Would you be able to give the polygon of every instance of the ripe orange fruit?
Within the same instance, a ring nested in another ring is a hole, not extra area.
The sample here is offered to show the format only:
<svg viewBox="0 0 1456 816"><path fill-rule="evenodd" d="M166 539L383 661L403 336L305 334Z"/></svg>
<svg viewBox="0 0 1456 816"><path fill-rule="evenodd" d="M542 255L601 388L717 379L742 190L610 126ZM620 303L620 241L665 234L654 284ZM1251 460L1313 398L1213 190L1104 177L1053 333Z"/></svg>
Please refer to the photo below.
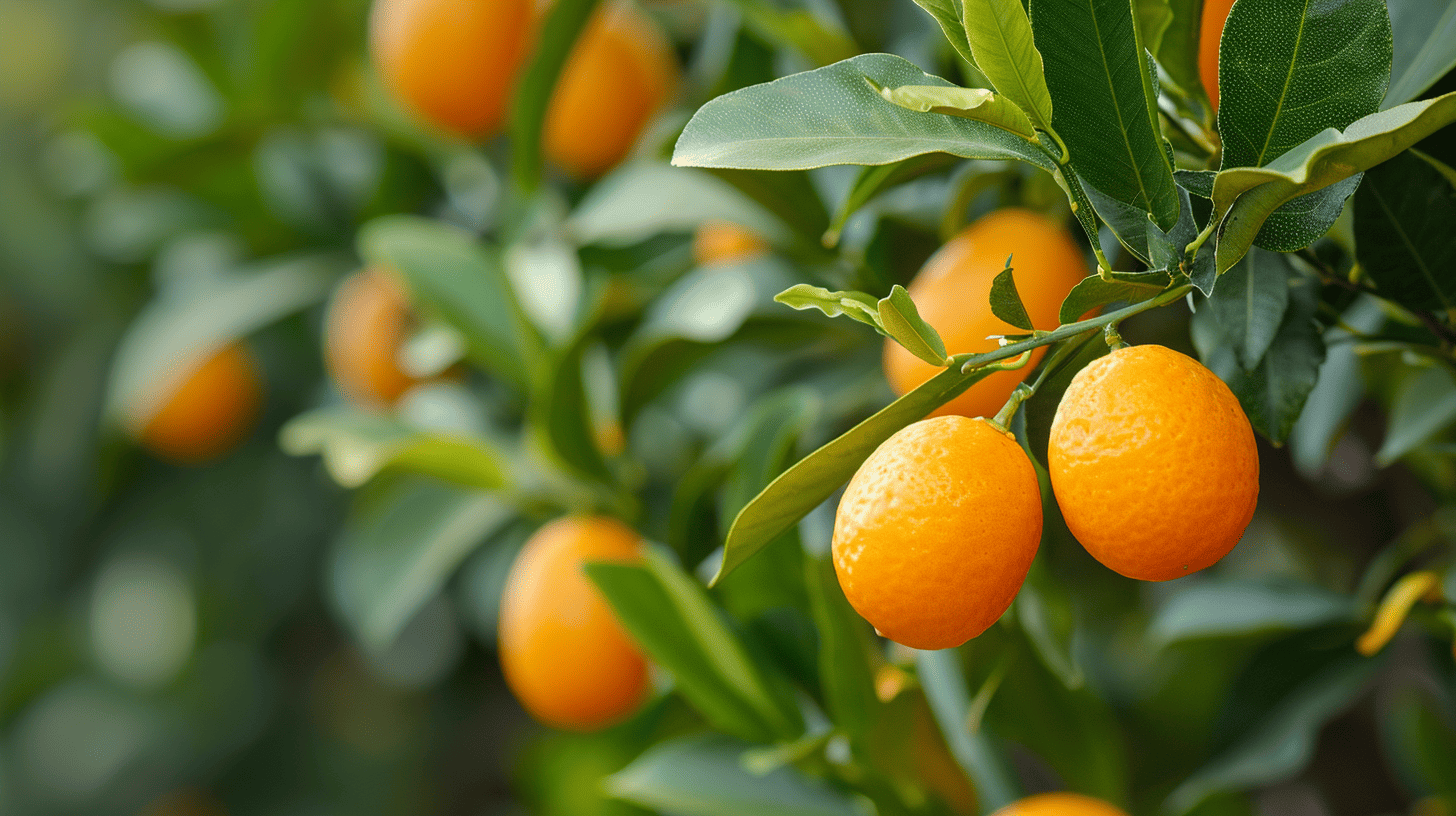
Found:
<svg viewBox="0 0 1456 816"><path fill-rule="evenodd" d="M534 0L375 0L369 20L371 53L386 87L399 99L432 124L466 136L483 136L494 132L502 125L518 69L525 58L532 35Z"/></svg>
<svg viewBox="0 0 1456 816"><path fill-rule="evenodd" d="M258 415L262 396L261 378L256 361L246 347L239 343L224 347L197 363L193 369L185 374L138 433L138 441L158 456L181 464L195 464L216 458L229 450L247 435Z"/></svg>
<svg viewBox="0 0 1456 816"><path fill-rule="evenodd" d="M416 383L416 379L400 369L397 358L400 349L406 338L412 318L404 292L387 273L370 269L354 274L340 283L334 294L327 316L324 341L326 363L331 374L348 398L365 405L390 405Z"/></svg>
<svg viewBox="0 0 1456 816"><path fill-rule="evenodd" d="M693 255L695 262L700 266L724 265L744 262L767 253L769 248L766 242L755 233L737 224L726 221L711 221L700 225L694 234Z"/></svg>
<svg viewBox="0 0 1456 816"><path fill-rule="evenodd" d="M1052 424L1048 452L1050 476L1058 503L1071 532L1098 561L1124 576L1149 581L1171 580L1211 566L1234 547L1252 518L1258 495L1259 458L1250 422L1228 386L1198 361L1156 344L1118 349L1088 365L1074 377L1059 405Z"/></svg>
<svg viewBox="0 0 1456 816"><path fill-rule="evenodd" d="M1234 0L1204 0L1201 19L1198 55L1200 77L1210 100L1213 110L1217 112L1219 101L1219 52L1222 32Z"/></svg>
<svg viewBox="0 0 1456 816"><path fill-rule="evenodd" d="M1056 328L1060 306L1068 291L1090 273L1082 253L1065 229L1043 215L1026 209L1010 208L996 211L974 222L934 254L907 288L921 316L940 333L949 354L990 351L998 347L988 336L1022 332L993 315L988 302L992 282L1012 256L1016 284L1033 324L1040 329ZM933 415L993 416L1039 360L1040 348L1028 365L1018 370L993 373L936 411ZM886 375L895 392L903 395L943 370L915 356L893 341L886 341L883 363Z"/></svg>
<svg viewBox="0 0 1456 816"><path fill-rule="evenodd" d="M891 436L864 462L849 483L837 509L831 550L839 582L850 604L883 635L904 645L920 649L950 649L980 634L1004 613L1022 584L1038 547L1042 526L1042 508L1037 478L1030 461L1011 435L982 420L948 415L916 422Z"/></svg>
<svg viewBox="0 0 1456 816"><path fill-rule="evenodd" d="M619 163L627 154L652 116L663 106L677 82L678 68L670 43L655 22L627 3L613 3L598 12L582 33L562 71L548 108L543 135L545 156L572 175L581 178L594 178Z"/></svg>
<svg viewBox="0 0 1456 816"><path fill-rule="evenodd" d="M1022 799L995 812L992 816L1128 816L1125 812L1104 801L1073 793L1057 792L1036 795Z"/></svg>
<svg viewBox="0 0 1456 816"><path fill-rule="evenodd" d="M499 654L507 683L523 706L537 719L557 727L579 731L594 730L621 718L636 708L646 693L648 682L645 659L616 619L614 612L583 570L585 562L600 560L630 561L641 557L642 543L635 531L612 519L599 517L564 517L542 527L526 544L510 570L502 600L499 628Z"/></svg>

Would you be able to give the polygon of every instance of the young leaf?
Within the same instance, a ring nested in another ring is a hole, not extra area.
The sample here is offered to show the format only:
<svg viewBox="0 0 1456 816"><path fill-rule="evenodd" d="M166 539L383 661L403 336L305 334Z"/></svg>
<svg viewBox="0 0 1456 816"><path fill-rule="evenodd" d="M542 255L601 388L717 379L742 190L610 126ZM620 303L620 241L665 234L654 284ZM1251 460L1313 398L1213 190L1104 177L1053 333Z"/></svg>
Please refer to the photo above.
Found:
<svg viewBox="0 0 1456 816"><path fill-rule="evenodd" d="M1132 304L1152 299L1165 289L1169 280L1166 272L1154 271L1145 273L1134 273L1144 276L1144 282L1124 276L1111 280L1106 280L1096 275L1089 276L1075 285L1065 298L1060 308L1059 319L1064 324L1077 321L1089 312L1112 303L1121 302Z"/></svg>
<svg viewBox="0 0 1456 816"><path fill-rule="evenodd" d="M987 89L937 86L903 86L898 88L876 87L877 92L888 101L901 107L919 112L930 112L978 120L1001 128L1028 139L1035 139L1035 130L1026 113L1006 96L998 96Z"/></svg>
<svg viewBox="0 0 1456 816"><path fill-rule="evenodd" d="M843 485L878 446L901 428L921 419L955 397L992 372L992 368L978 368L967 374L962 374L957 366L943 371L842 435L805 457L778 477L738 514L727 537L722 564L712 582L718 581L796 523Z"/></svg>
<svg viewBox="0 0 1456 816"><path fill-rule="evenodd" d="M1240 0L1229 13L1220 50L1220 79L1219 131L1223 141L1222 168L1262 167L1326 128L1343 129L1358 119L1376 112L1388 86L1391 51L1391 29L1383 0L1334 0L1320 3L1279 0Z"/></svg>
<svg viewBox="0 0 1456 816"><path fill-rule="evenodd" d="M1000 94L1022 109L1043 130L1050 130L1053 119L1052 99L1047 87L1042 56L1036 46L1027 13L1020 0L961 0L966 33L976 64Z"/></svg>
<svg viewBox="0 0 1456 816"><path fill-rule="evenodd" d="M1056 165L1044 148L1035 142L984 122L958 117L909 111L883 100L865 79L882 88L915 85L954 87L950 82L927 74L903 58L887 54L865 54L823 68L734 91L711 101L699 109L676 142L673 165L774 170L801 170L837 164L883 165L925 153L942 152L966 158L1025 160L1050 171Z"/></svg>
<svg viewBox="0 0 1456 816"><path fill-rule="evenodd" d="M1409 103L1358 119L1342 132L1332 128L1320 132L1263 167L1239 167L1219 171L1213 188L1214 217L1222 220L1216 254L1219 271L1227 270L1247 252L1268 216L1285 203L1353 176L1385 161L1456 120L1456 91L1436 98Z"/></svg>
<svg viewBox="0 0 1456 816"><path fill-rule="evenodd" d="M968 35L963 21L962 0L915 0L916 3L936 20L945 36L960 56L970 65L975 65L975 59L970 49Z"/></svg>
<svg viewBox="0 0 1456 816"><path fill-rule="evenodd" d="M774 300L796 310L817 309L830 318L842 315L874 327L878 332L885 333L880 317L878 302L873 296L858 291L833 291L808 284L797 284L775 296Z"/></svg>
<svg viewBox="0 0 1456 816"><path fill-rule="evenodd" d="M1107 197L1151 214L1154 222L1165 230L1172 228L1178 219L1178 202L1171 161L1159 132L1155 90L1129 0L1031 0L1030 7L1036 46L1044 57L1046 78L1057 113L1054 125L1069 149L1079 175Z"/></svg>
<svg viewBox="0 0 1456 816"><path fill-rule="evenodd" d="M890 295L880 300L877 305L879 318L885 334L921 359L934 365L946 365L947 355L944 344L937 331L920 317L913 301L903 287L897 284L892 287Z"/></svg>
<svg viewBox="0 0 1456 816"><path fill-rule="evenodd" d="M718 730L756 741L794 738L802 731L797 712L772 692L773 685L765 678L740 639L727 626L700 584L653 549L641 565L606 562L589 563L586 572L601 590L628 631L656 663L672 673L678 689Z"/></svg>
<svg viewBox="0 0 1456 816"><path fill-rule="evenodd" d="M696 816L864 816L863 810L848 796L789 767L780 767L764 775L754 775L744 768L742 758L753 746L725 736L708 734L674 738L655 745L622 770L605 779L605 789L613 796L659 812Z"/></svg>
<svg viewBox="0 0 1456 816"><path fill-rule="evenodd" d="M1414 309L1456 309L1456 242L1453 238L1453 227L1456 223L1456 190L1439 169L1409 150L1370 170L1354 201L1357 256L1361 266L1370 276L1382 296Z"/></svg>
<svg viewBox="0 0 1456 816"><path fill-rule="evenodd" d="M1394 39L1394 49L1390 87L1382 104L1386 107L1403 103L1415 98L1456 66L1456 3L1407 1L1388 3Z"/></svg>
<svg viewBox="0 0 1456 816"><path fill-rule="evenodd" d="M1034 327L1017 290L1013 275L1012 259L1008 257L1006 268L993 280L990 292L990 304L992 312L999 319L1017 328L1032 332Z"/></svg>
<svg viewBox="0 0 1456 816"><path fill-rule="evenodd" d="M1243 369L1252 371L1263 358L1280 326L1288 304L1291 272L1283 255L1254 248L1243 260L1224 275L1215 293L1209 297L1208 305L1221 328L1224 338L1233 348Z"/></svg>
<svg viewBox="0 0 1456 816"><path fill-rule="evenodd" d="M504 456L481 440L416 430L386 416L357 410L322 409L293 418L280 431L280 447L287 453L297 456L321 454L330 474L342 487L357 488L385 470L421 474L478 490L500 490L508 485L508 464Z"/></svg>

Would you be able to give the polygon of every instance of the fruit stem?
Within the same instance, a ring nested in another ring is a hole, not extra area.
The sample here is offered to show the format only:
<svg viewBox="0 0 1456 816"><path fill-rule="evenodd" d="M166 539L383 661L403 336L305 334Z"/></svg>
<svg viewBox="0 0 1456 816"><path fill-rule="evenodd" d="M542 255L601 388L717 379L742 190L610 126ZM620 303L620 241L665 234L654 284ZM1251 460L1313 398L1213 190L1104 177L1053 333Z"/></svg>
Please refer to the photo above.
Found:
<svg viewBox="0 0 1456 816"><path fill-rule="evenodd" d="M1192 262L1196 257L1198 252L1206 241L1215 231L1219 222L1218 218L1211 218L1208 224L1185 249L1185 256L1190 268L1192 268Z"/></svg>
<svg viewBox="0 0 1456 816"><path fill-rule="evenodd" d="M1083 343L1092 336L1089 331L1086 336L1074 341L1069 341L1056 350L1041 367L1035 380L1029 384L1024 382L1018 385L998 413L989 422L1003 432L1007 431L1010 421L1021 404L1034 395L1041 386L1064 361L1082 347Z"/></svg>
<svg viewBox="0 0 1456 816"><path fill-rule="evenodd" d="M1109 323L1103 330L1104 339L1111 350L1118 350L1128 346L1121 336L1116 323Z"/></svg>

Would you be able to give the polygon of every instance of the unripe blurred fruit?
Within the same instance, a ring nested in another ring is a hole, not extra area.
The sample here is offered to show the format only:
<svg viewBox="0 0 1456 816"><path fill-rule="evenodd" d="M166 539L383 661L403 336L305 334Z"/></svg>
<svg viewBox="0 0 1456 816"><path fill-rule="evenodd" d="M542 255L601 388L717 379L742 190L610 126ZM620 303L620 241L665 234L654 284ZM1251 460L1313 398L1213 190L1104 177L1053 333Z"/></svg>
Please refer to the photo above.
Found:
<svg viewBox="0 0 1456 816"><path fill-rule="evenodd" d="M1081 250L1064 228L1037 212L1012 208L996 211L974 222L935 253L907 287L920 315L940 333L949 354L990 351L999 346L990 336L1025 332L997 318L990 310L989 295L993 280L1004 268L1011 255L1015 283L1035 328L1056 329L1061 302L1072 288L1090 273ZM1042 351L1038 349L1029 363L1021 369L993 373L936 411L934 415L993 416L1034 366ZM903 396L944 369L920 359L893 341L886 341L883 368L894 391Z"/></svg>
<svg viewBox="0 0 1456 816"><path fill-rule="evenodd" d="M350 399L367 406L390 405L416 383L416 379L400 369L398 354L407 337L411 320L408 302L399 286L389 275L377 270L365 270L343 280L336 289L329 307L325 331L325 358L329 371L341 389Z"/></svg>
<svg viewBox="0 0 1456 816"><path fill-rule="evenodd" d="M540 721L564 729L585 731L603 727L631 713L644 698L648 685L646 662L617 619L610 606L582 569L588 561L635 561L642 556L642 541L634 531L614 519L595 517L565 517L543 526L526 544L510 570L502 600L499 628L499 655L506 680L521 704Z"/></svg>
<svg viewBox="0 0 1456 816"><path fill-rule="evenodd" d="M1038 547L1043 522L1038 480L1029 459L1011 436L982 419L948 416L919 421L890 436L861 466L848 485L837 510L831 551L840 583L851 605L884 636L913 649L953 648L980 634L1003 614L1021 587Z"/></svg>
<svg viewBox="0 0 1456 816"><path fill-rule="evenodd" d="M1218 561L1236 545L1253 516L1258 494L1259 456L1249 420L1228 386L1204 366L1185 355L1155 344L1116 349L1077 372L1063 396L1052 423L1048 451L1049 476L1064 518L1071 532L1098 561L1124 576L1149 581L1171 580L1196 572Z"/></svg>
<svg viewBox="0 0 1456 816"><path fill-rule="evenodd" d="M612 3L599 10L582 33L563 69L548 108L543 135L545 157L577 178L593 178L612 168L626 156L653 115L664 105L678 81L678 66L671 45L657 24L628 3Z"/></svg>
<svg viewBox="0 0 1456 816"><path fill-rule="evenodd" d="M432 124L465 136L487 136L501 127L511 96L517 72L524 59L532 36L534 0L375 0L370 17L370 50L385 85L398 98Z"/></svg>
<svg viewBox="0 0 1456 816"><path fill-rule="evenodd" d="M246 347L240 344L231 344L222 348L203 360L183 376L138 433L140 443L160 457L182 464L198 464L218 457L232 448L249 433L258 415L262 396L261 378L256 361Z"/></svg>
<svg viewBox="0 0 1456 816"><path fill-rule="evenodd" d="M1015 802L995 812L992 816L1128 816L1125 812L1104 801L1073 793L1058 792L1035 795Z"/></svg>
<svg viewBox="0 0 1456 816"><path fill-rule="evenodd" d="M766 254L769 248L766 242L757 234L735 223L724 221L709 221L699 226L694 234L693 255L695 262L700 266L724 265L744 262Z"/></svg>
<svg viewBox="0 0 1456 816"><path fill-rule="evenodd" d="M1219 54L1222 32L1234 0L1204 0L1201 17L1198 59L1200 77L1215 112L1219 104Z"/></svg>

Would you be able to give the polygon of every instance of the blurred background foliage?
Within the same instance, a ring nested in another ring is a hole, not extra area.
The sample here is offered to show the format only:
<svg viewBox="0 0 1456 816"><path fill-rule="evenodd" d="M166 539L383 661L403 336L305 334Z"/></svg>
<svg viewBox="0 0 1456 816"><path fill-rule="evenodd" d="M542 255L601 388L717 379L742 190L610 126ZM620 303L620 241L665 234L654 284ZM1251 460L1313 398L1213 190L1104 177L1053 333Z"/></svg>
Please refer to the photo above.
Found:
<svg viewBox="0 0 1456 816"><path fill-rule="evenodd" d="M731 788L741 745L702 733L703 717L676 695L657 696L631 721L589 737L549 732L531 723L505 690L493 652L499 592L514 552L539 523L568 509L618 512L704 577L733 515L784 466L889 401L877 336L774 305L771 295L799 281L881 293L908 279L945 237L993 207L1016 203L1066 219L1066 203L1047 177L997 162L905 162L886 193L862 197L855 167L783 175L667 169L664 159L690 113L717 94L865 51L889 51L961 80L935 22L908 0L642 4L668 31L684 66L682 86L621 168L594 185L555 174L530 197L513 189L508 139L470 145L420 125L387 98L365 55L368 2L357 0L0 0L0 812L20 814L584 814L637 812L695 773ZM1152 813L1168 796L1200 815L1456 813L1456 684L1449 619L1430 612L1376 661L1358 660L1349 646L1388 583L1413 563L1446 565L1456 526L1450 367L1417 368L1399 345L1382 355L1330 350L1319 388L1285 449L1264 445L1261 507L1242 546L1208 574L1169 585L1136 584L1095 565L1054 519L1016 619L963 649L968 688L996 694L978 716L1007 742L1025 788L1073 787ZM229 455L199 468L169 464L141 450L126 435L129 407L183 350L244 337L261 366L265 396L256 430ZM833 519L822 507L794 532L803 547L773 546L712 592L753 654L802 689L822 686L825 590L814 580ZM325 373L321 345L332 287L368 260L404 265L419 316L404 356L421 379L388 413L352 408ZM902 800L965 813L975 799L936 733L908 654L891 650L874 679L906 729L881 741L877 767ZM693 258L692 231L714 218L748 225L772 251L712 268ZM845 812L861 805L771 774L773 795L736 812ZM1125 337L1194 350L1181 305L1130 320ZM1347 324L1374 333L1389 317L1328 285L1320 292ZM1022 420L1032 434L1056 403L1032 400ZM452 261L408 262L423 247ZM924 683L946 667L920 663Z"/></svg>

